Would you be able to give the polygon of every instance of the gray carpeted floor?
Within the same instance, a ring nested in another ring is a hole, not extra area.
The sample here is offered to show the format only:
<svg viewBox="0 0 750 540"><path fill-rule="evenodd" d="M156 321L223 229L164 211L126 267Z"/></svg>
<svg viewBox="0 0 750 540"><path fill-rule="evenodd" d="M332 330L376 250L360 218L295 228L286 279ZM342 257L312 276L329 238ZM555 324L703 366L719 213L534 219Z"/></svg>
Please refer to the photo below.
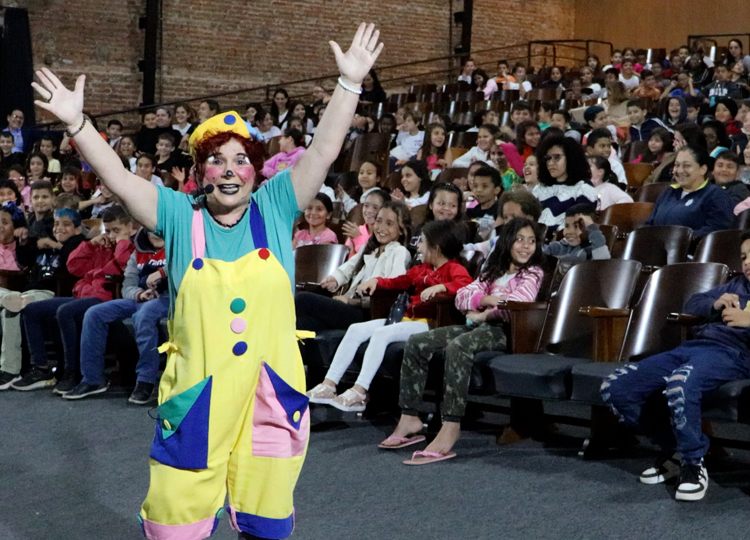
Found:
<svg viewBox="0 0 750 540"><path fill-rule="evenodd" d="M653 458L645 448L622 458L586 463L575 455L580 439L560 436L555 444L526 441L505 449L497 447L492 433L469 432L456 447L459 457L443 464L412 468L401 465L408 451L385 452L375 448L392 426L353 421L336 429L321 430L322 412L316 409L313 420L317 425L296 493L297 528L293 538L300 540L323 540L347 538L408 540L427 538L432 540L507 539L621 539L750 538L750 458L747 452L734 450L732 458L709 472L712 481L706 498L702 503L678 504L673 500L673 486L643 486L634 478ZM146 409L128 406L124 390L71 404L43 390L34 393L0 392L0 540L127 540L140 538L140 528L135 517L148 486L148 454L154 427ZM236 539L225 519L214 538L223 540Z"/></svg>

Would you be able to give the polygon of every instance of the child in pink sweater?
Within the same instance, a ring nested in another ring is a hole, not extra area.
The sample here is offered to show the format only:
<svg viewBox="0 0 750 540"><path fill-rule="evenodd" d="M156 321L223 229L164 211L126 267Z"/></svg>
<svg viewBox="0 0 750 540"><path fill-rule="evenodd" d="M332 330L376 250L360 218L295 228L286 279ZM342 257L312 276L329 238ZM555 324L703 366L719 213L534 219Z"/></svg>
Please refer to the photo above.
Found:
<svg viewBox="0 0 750 540"><path fill-rule="evenodd" d="M500 323L507 320L508 313L498 307L499 302L510 301L526 302L535 300L542 282L543 272L539 266L542 260L542 240L532 222L523 218L515 218L502 227L495 247L478 279L458 291L455 302L456 307L466 314L467 322L465 326L444 327L410 337L405 348L401 372L400 401L402 416L393 434L380 444L381 448L401 448L424 440L424 436L415 436L422 428L422 423L418 416L430 361L435 353L445 350L444 388L442 405L443 425L437 436L424 451L418 451L405 463L415 465L448 459L457 455L450 451L460 435L460 423L465 411L474 354L483 351L505 351L507 339Z"/></svg>
<svg viewBox="0 0 750 540"><path fill-rule="evenodd" d="M268 180L278 173L296 163L306 150L304 134L300 131L296 129L286 128L279 140L279 144L280 152L265 162L262 171L263 176Z"/></svg>
<svg viewBox="0 0 750 540"><path fill-rule="evenodd" d="M308 205L304 213L304 218L308 225L307 229L301 229L294 235L293 244L294 249L301 246L325 244L335 244L339 242L336 233L326 226L333 210L333 206L329 197L322 193L318 193L315 197Z"/></svg>

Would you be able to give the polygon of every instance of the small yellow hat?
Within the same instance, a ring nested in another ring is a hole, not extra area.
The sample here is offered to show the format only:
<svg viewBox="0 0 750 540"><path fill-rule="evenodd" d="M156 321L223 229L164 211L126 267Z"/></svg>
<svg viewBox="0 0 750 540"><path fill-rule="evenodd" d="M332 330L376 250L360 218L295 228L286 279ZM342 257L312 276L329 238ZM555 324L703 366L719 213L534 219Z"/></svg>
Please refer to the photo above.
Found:
<svg viewBox="0 0 750 540"><path fill-rule="evenodd" d="M195 156L195 147L202 141L214 135L225 132L233 132L245 138L250 138L250 133L244 120L234 110L229 112L218 114L205 121L196 128L189 140L190 151L191 155Z"/></svg>

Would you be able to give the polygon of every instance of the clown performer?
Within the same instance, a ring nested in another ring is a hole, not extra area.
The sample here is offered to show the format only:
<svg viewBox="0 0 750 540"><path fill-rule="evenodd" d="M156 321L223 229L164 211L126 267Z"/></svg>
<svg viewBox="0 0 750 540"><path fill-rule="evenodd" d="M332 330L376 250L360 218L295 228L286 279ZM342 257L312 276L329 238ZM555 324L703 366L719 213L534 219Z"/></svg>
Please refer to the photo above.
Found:
<svg viewBox="0 0 750 540"><path fill-rule="evenodd" d="M166 240L171 309L167 367L160 383L156 433L150 455L150 487L139 516L146 538L158 540L196 540L209 537L215 530L228 492L230 523L242 539L281 539L290 536L294 527L293 491L307 450L309 415L303 366L297 344L293 291L292 229L295 218L319 190L329 168L338 155L357 106L362 82L384 47L374 26L362 23L347 53L330 41L341 76L310 147L296 164L278 174L253 194L255 178L263 163L264 148L235 111L218 115L198 126L189 141L195 160L195 179L205 194L197 198L155 185L129 172L83 114L84 76L80 75L72 92L48 69L36 72L40 83L31 83L44 100L35 103L61 120L87 163L139 223Z"/></svg>

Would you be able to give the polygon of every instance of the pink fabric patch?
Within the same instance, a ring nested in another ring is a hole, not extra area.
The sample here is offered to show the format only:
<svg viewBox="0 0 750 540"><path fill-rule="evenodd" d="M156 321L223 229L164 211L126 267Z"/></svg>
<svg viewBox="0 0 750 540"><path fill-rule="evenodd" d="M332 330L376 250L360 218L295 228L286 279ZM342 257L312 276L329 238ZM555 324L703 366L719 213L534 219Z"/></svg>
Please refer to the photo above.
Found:
<svg viewBox="0 0 750 540"><path fill-rule="evenodd" d="M193 215L192 224L192 243L193 259L204 258L206 243L205 236L205 232L202 211L200 210L196 210Z"/></svg>
<svg viewBox="0 0 750 540"><path fill-rule="evenodd" d="M261 367L255 398L255 405L253 417L253 432L252 443L254 456L278 458L288 458L303 455L305 450L309 423L309 408L306 409L300 423L300 429L296 430L290 423L286 412L279 401L272 383L265 369Z"/></svg>
<svg viewBox="0 0 750 540"><path fill-rule="evenodd" d="M150 540L201 540L207 538L212 534L216 519L214 515L203 520L194 523L182 525L166 525L143 519L143 527L146 538Z"/></svg>
<svg viewBox="0 0 750 540"><path fill-rule="evenodd" d="M246 321L242 317L238 317L233 319L230 324L230 328L235 334L239 334L243 333L246 329L247 325Z"/></svg>

